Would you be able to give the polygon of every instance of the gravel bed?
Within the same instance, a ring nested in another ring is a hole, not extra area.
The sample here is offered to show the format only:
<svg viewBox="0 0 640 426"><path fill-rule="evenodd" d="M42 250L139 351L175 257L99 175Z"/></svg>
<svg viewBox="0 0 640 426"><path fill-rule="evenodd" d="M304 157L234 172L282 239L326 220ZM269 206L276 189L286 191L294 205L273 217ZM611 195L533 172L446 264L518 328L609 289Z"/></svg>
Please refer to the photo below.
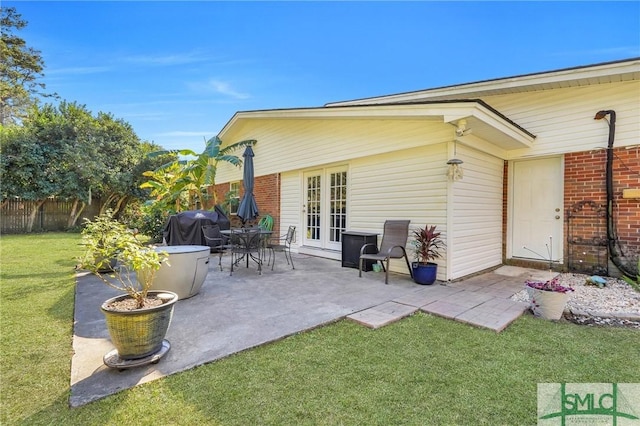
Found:
<svg viewBox="0 0 640 426"><path fill-rule="evenodd" d="M560 275L560 284L574 288L575 292L570 292L564 315L566 319L579 324L588 325L611 326L620 326L640 329L640 294L623 281L615 278L605 277L606 285L601 288L597 286L587 284L588 275L564 273ZM512 296L512 300L529 303L528 291L524 290Z"/></svg>

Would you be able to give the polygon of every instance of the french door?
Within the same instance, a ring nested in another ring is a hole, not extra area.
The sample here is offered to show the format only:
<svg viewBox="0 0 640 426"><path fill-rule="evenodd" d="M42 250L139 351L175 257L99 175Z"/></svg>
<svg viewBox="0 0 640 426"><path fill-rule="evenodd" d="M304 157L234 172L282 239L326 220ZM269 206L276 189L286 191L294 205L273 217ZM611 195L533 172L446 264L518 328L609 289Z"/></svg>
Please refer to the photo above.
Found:
<svg viewBox="0 0 640 426"><path fill-rule="evenodd" d="M347 219L347 197L348 191L347 166L315 170L306 172L303 177L304 191L303 210L304 220L303 244L308 246L333 250L341 250L341 233L346 229Z"/></svg>

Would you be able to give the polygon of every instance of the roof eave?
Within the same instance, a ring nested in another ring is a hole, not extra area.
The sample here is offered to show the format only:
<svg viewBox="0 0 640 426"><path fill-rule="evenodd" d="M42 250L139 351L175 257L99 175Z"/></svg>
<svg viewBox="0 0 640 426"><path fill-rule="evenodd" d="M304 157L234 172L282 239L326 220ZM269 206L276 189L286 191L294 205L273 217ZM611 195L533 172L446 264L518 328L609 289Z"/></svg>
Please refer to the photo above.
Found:
<svg viewBox="0 0 640 426"><path fill-rule="evenodd" d="M227 134L231 133L233 128L239 128L245 120L272 120L283 119L287 120L306 119L312 120L321 119L325 120L330 119L338 120L349 119L389 119L393 120L410 119L418 119L446 123L457 126L461 119L466 119L475 137L479 137L488 141L504 150L519 149L531 147L535 139L535 135L512 121L482 101L476 100L461 100L456 101L421 103L409 103L385 105L366 105L264 110L237 112L224 127L219 136L224 141Z"/></svg>

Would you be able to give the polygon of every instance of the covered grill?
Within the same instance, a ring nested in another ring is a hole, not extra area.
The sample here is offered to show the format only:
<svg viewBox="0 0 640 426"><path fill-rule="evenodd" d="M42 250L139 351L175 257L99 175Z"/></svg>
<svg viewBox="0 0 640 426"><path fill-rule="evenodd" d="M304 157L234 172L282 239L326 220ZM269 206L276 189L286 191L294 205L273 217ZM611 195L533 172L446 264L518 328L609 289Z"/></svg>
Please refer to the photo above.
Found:
<svg viewBox="0 0 640 426"><path fill-rule="evenodd" d="M163 236L164 240L167 245L196 245L207 246L208 244L203 235L202 226L209 225L218 225L222 231L230 229L230 221L220 208L216 206L214 211L204 210L195 210L182 212L169 217L163 231Z"/></svg>

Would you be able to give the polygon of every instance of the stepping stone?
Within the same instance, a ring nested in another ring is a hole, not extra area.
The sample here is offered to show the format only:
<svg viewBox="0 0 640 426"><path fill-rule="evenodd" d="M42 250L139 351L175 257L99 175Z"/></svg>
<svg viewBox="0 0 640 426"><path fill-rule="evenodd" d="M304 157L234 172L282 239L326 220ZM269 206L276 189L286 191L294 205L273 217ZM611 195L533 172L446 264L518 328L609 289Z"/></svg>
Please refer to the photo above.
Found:
<svg viewBox="0 0 640 426"><path fill-rule="evenodd" d="M466 311L455 317L456 320L480 327L488 328L498 332L503 330L525 312L528 308L528 304L520 302L511 301L505 299L495 298Z"/></svg>
<svg viewBox="0 0 640 426"><path fill-rule="evenodd" d="M387 302L380 305L376 306L348 315L347 318L372 329L376 329L401 319L416 312L419 308L394 302Z"/></svg>
<svg viewBox="0 0 640 426"><path fill-rule="evenodd" d="M407 295L393 300L395 302L407 305L418 307L418 308L442 299L462 291L462 289L439 285L428 286Z"/></svg>

